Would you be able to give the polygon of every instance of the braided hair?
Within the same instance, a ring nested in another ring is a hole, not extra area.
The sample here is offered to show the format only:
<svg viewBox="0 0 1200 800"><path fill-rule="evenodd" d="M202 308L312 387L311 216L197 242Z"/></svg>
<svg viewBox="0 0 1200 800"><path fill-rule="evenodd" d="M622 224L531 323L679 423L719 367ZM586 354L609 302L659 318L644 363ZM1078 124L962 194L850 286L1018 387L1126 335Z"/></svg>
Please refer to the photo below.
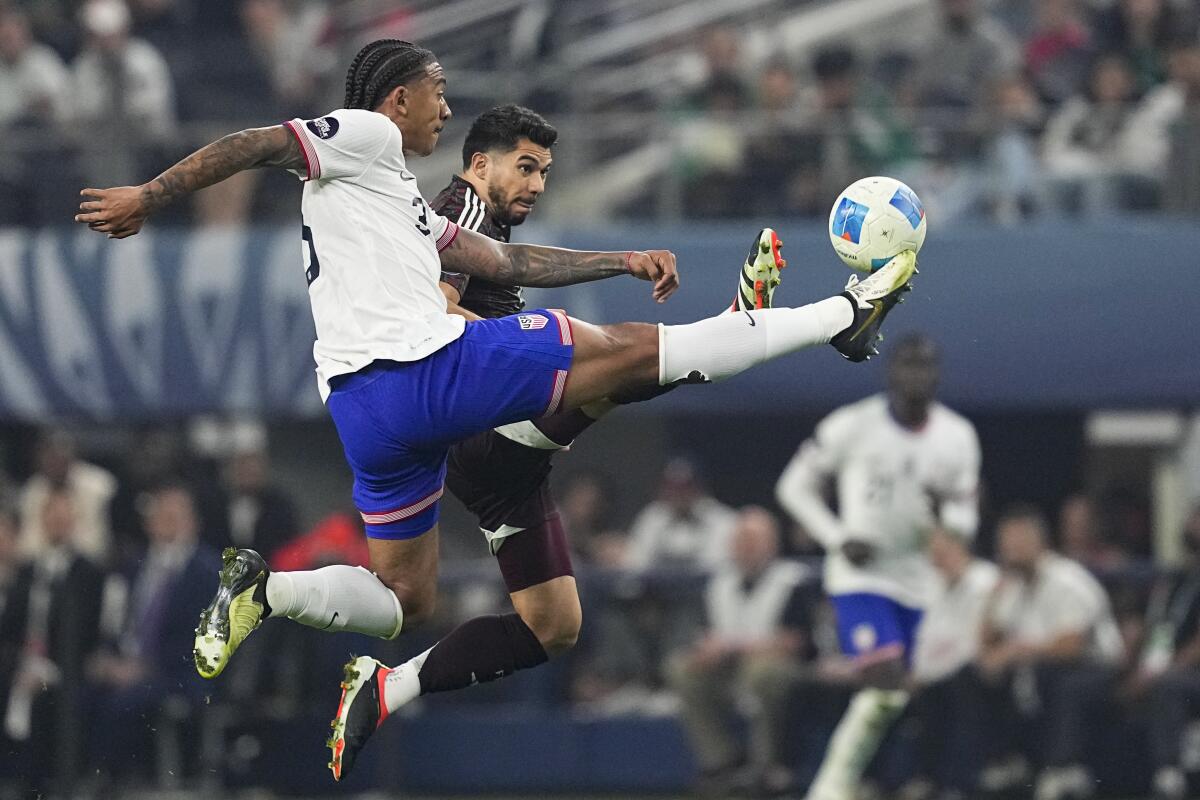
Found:
<svg viewBox="0 0 1200 800"><path fill-rule="evenodd" d="M395 87L405 84L424 73L427 66L437 60L431 51L406 41L394 39L380 39L372 42L363 47L354 58L347 73L345 107L349 109L359 109L374 110Z"/></svg>

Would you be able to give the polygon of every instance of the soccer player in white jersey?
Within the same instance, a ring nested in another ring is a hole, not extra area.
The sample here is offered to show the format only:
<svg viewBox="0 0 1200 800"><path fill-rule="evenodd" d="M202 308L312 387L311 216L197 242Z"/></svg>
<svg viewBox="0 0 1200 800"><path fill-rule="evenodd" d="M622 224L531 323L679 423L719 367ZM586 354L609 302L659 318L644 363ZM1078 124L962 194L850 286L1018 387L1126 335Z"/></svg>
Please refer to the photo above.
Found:
<svg viewBox="0 0 1200 800"><path fill-rule="evenodd" d="M408 42L381 39L362 48L348 70L345 107L318 118L234 133L206 146L142 186L84 190L77 221L117 239L136 234L150 214L174 199L248 169L272 166L292 170L305 180L303 254L317 334L314 350L319 386L355 476L354 499L366 525L372 571L337 565L307 572L273 573L254 551L228 549L216 596L197 628L195 659L200 674L213 678L265 616L285 617L328 631L350 630L389 639L430 615L436 592L439 505L449 445L481 431L601 400L679 383L703 383L727 378L763 361L815 344L830 343L847 359L858 362L875 353L879 327L916 272L915 254L907 252L837 296L804 307L756 309L676 326L630 323L597 327L546 308L467 324L449 313L438 282L443 269L516 286L558 286L628 274L654 282L652 297L661 303L678 287L674 256L666 251L585 252L495 241L460 227L428 209L405 157L430 155L449 116L444 71L431 52ZM368 738L390 713L434 685L464 685L542 663L547 654L527 619L538 617L535 606L476 630L477 648L434 649L392 670L365 656L349 663L329 746L335 780L345 776Z"/></svg>
<svg viewBox="0 0 1200 800"><path fill-rule="evenodd" d="M977 491L980 458L977 438L971 423L934 399L939 373L938 354L932 341L920 335L907 337L897 345L889 361L886 392L838 409L823 420L788 465L777 485L777 499L826 549L824 583L835 609L840 646L857 662L863 687L855 695L831 739L821 767L809 791L808 800L845 800L854 796L857 785L888 727L909 699L903 688L911 662L916 628L937 584L924 548L928 533L935 527L969 538L977 526ZM828 480L836 484L838 515L833 514L822 493Z"/></svg>

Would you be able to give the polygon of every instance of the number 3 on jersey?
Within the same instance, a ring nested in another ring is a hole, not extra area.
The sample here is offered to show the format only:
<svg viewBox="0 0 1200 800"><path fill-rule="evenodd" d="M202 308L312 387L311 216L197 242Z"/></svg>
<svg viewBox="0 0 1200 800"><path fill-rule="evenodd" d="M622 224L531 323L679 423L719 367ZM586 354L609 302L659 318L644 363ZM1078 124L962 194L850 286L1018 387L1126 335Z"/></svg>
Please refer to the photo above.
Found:
<svg viewBox="0 0 1200 800"><path fill-rule="evenodd" d="M418 220L416 223L416 228L422 235L426 236L430 235L430 229L428 226L427 207L422 197L417 196L412 198L412 205L418 209Z"/></svg>
<svg viewBox="0 0 1200 800"><path fill-rule="evenodd" d="M305 225L302 228L302 238L306 245L303 249L303 257L307 284L311 286L320 274L320 267L314 244L312 231L309 226Z"/></svg>

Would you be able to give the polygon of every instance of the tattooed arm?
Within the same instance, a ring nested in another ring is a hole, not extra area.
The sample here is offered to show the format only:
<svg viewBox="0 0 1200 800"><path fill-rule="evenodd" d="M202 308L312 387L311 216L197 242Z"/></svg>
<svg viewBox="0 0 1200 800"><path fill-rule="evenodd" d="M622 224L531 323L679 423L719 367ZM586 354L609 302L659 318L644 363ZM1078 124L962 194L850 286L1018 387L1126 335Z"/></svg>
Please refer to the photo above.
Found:
<svg viewBox="0 0 1200 800"><path fill-rule="evenodd" d="M279 167L303 170L306 164L298 139L283 125L265 128L249 129L228 135L188 156L148 183L135 187L120 187L109 189L83 189L80 194L89 199L82 201L75 221L88 224L91 229L108 234L110 238L124 238L138 233L149 215L181 196L217 183L241 171L263 167Z"/></svg>
<svg viewBox="0 0 1200 800"><path fill-rule="evenodd" d="M654 282L653 299L662 302L679 287L674 254L669 251L590 252L523 244L502 243L472 231L460 228L453 242L441 252L442 264L447 270L480 277L500 284L535 287L553 287L570 285L629 273L640 279Z"/></svg>

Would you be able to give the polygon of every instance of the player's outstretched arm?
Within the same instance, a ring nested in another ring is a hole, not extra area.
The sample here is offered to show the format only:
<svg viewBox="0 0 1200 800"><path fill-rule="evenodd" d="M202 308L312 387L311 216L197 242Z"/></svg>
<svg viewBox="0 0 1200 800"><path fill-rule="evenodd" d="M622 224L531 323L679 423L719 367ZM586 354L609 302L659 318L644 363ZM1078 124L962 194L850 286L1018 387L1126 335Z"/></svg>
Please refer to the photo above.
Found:
<svg viewBox="0 0 1200 800"><path fill-rule="evenodd" d="M80 192L85 199L80 204L80 213L75 216L75 221L87 224L91 229L108 234L110 238L124 238L138 233L149 215L181 196L217 183L241 171L262 167L278 167L301 170L307 168L299 140L283 125L264 128L249 129L230 134L188 156L151 181L140 186L120 187L105 189L86 188Z"/></svg>
<svg viewBox="0 0 1200 800"><path fill-rule="evenodd" d="M524 244L506 244L466 229L460 229L453 242L441 252L442 265L449 270L483 278L501 284L535 287L553 287L571 285L629 273L640 279L654 282L653 298L661 303L678 288L679 282L674 253L662 250L618 252L591 252Z"/></svg>

